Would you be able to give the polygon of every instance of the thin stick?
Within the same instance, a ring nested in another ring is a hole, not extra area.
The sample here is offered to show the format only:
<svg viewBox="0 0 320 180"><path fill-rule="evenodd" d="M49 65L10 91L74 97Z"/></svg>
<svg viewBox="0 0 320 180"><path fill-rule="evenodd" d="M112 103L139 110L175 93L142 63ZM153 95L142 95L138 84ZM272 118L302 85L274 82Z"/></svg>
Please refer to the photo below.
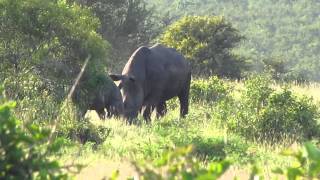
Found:
<svg viewBox="0 0 320 180"><path fill-rule="evenodd" d="M69 92L66 99L63 103L59 111L60 113L63 110L68 103L72 96L84 72L89 61L91 57L91 55L89 55L86 59L83 66L82 66L81 70L78 75ZM59 113L57 117L54 122L53 127L52 126L51 131L48 142L48 145L52 143L54 133L55 133L58 123Z"/></svg>

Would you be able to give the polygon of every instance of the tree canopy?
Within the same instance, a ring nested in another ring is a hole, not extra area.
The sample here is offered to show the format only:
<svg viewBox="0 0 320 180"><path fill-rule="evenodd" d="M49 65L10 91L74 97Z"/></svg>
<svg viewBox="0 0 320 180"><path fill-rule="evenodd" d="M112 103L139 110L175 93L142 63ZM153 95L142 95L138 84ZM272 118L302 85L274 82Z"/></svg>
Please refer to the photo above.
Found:
<svg viewBox="0 0 320 180"><path fill-rule="evenodd" d="M75 4L68 4L64 1L38 0L4 0L0 2L0 11L2 12L0 16L0 58L2 62L0 65L2 79L11 78L25 77L26 83L30 83L30 75L37 77L37 81L47 84L42 88L51 88L51 92L56 92L58 86L65 86L69 85L79 71L84 60L90 55L91 59L90 65L87 71L88 74L97 74L102 73L106 65L108 44L96 31L100 24L98 19L92 16L90 11ZM24 76L28 74L29 78ZM96 76L89 76L93 78Z"/></svg>
<svg viewBox="0 0 320 180"><path fill-rule="evenodd" d="M160 42L176 49L182 53L191 63L192 70L194 75L215 75L240 78L240 70L243 65L240 58L234 55L231 51L243 38L240 34L237 29L233 28L231 24L225 21L224 17L218 16L187 16L177 21L168 27L168 29L160 36Z"/></svg>

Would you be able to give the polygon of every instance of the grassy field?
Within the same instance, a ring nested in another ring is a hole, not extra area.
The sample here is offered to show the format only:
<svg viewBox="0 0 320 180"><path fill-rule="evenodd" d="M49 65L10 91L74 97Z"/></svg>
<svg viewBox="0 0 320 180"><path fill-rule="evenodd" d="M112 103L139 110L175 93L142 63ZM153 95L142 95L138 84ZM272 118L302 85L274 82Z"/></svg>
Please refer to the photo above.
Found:
<svg viewBox="0 0 320 180"><path fill-rule="evenodd" d="M217 109L213 105L209 105L204 103L191 103L190 108L190 112L185 119L179 119L179 108L176 102L178 100L174 100L169 103L169 110L167 115L161 119L153 119L152 124L146 124L141 120L135 125L127 125L123 120L111 119L101 121L95 112L90 111L86 114L92 123L106 128L110 131L107 137L101 144L97 146L90 142L83 145L77 144L63 150L64 154L61 159L64 164L75 163L85 164L85 166L80 173L76 175L77 179L101 179L104 177L108 177L116 170L120 171L119 179L124 179L135 176L135 169L130 163L134 161L144 161L151 162L160 157L162 153L169 149L192 144L194 147L193 155L201 161L204 167L209 162L222 160L226 158L234 164L220 179L231 179L236 176L242 179L248 179L251 166L247 164L254 162L263 167L262 171L266 179L272 178L271 171L274 167L283 167L293 163L291 159L278 154L288 147L296 149L300 147L300 143L286 143L286 140L273 145L256 141L248 140L243 137L229 131L224 127L224 123L215 119L214 113ZM318 102L320 101L320 89L319 84L313 84L301 86L292 85L290 89L296 93L311 96ZM243 83L230 82L226 82L234 88L233 97L240 97L239 93L243 87ZM278 90L278 85L274 87Z"/></svg>

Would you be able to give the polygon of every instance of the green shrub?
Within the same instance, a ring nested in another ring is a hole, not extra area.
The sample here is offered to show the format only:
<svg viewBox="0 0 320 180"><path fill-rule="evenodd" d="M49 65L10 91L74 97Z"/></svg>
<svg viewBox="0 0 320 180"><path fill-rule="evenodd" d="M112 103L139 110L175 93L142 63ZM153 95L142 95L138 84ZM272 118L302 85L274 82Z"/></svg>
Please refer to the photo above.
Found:
<svg viewBox="0 0 320 180"><path fill-rule="evenodd" d="M60 141L55 140L52 144L47 144L48 140L49 132L40 128L34 124L30 123L23 124L23 123L12 115L11 110L16 106L16 102L9 102L0 97L0 179L66 179L67 177L62 168L57 161L51 159L50 156L59 151L63 141L59 140Z"/></svg>
<svg viewBox="0 0 320 180"><path fill-rule="evenodd" d="M309 139L319 135L319 124L316 122L319 117L319 112L315 104L311 98L303 97L299 97L295 95L288 89L284 89L280 91L276 91L271 88L270 82L267 78L260 76L251 79L245 82L245 90L243 90L241 98L237 105L232 107L236 112L228 121L228 128L250 139L253 139L272 142L272 143L282 141L285 139L292 141L298 140Z"/></svg>
<svg viewBox="0 0 320 180"><path fill-rule="evenodd" d="M252 77L244 82L244 88L241 92L241 96L239 100L234 104L225 104L230 105L229 109L233 109L234 113L233 116L228 119L227 123L227 127L231 130L240 134L248 138L255 138L260 134L259 115L263 107L267 104L267 100L270 95L274 90L270 88L270 79L266 77L262 76L255 76L257 77ZM222 110L223 113L226 110ZM226 106L221 106L224 107Z"/></svg>
<svg viewBox="0 0 320 180"><path fill-rule="evenodd" d="M46 89L43 88L48 85L41 81L39 76L27 72L20 72L19 75L13 76L9 76L4 80L5 92L6 96L17 101L18 102L17 106L14 110L14 115L19 119L27 120L31 120L41 126L51 124L50 120L54 120L58 115L60 106L56 100L58 99L51 93L50 86ZM64 92L60 92L60 96L62 97Z"/></svg>
<svg viewBox="0 0 320 180"><path fill-rule="evenodd" d="M168 27L166 31L160 36L160 42L168 46L176 49L181 53L189 60L192 67L192 71L194 75L212 75L225 76L235 78L240 78L240 70L244 67L245 63L241 57L234 54L231 50L243 39L238 30L233 27L231 23L227 22L222 16L187 16L180 19Z"/></svg>
<svg viewBox="0 0 320 180"><path fill-rule="evenodd" d="M316 105L313 103L312 99L304 96L302 97L298 97L292 94L292 92L287 89L285 89L280 92L273 93L268 99L268 103L267 105L260 114L259 119L258 125L259 133L261 138L266 139L273 141L277 141L283 137L281 136L289 136L290 138L303 140L304 139L309 139L317 135L318 135L319 127L317 123L317 119L319 115Z"/></svg>
<svg viewBox="0 0 320 180"><path fill-rule="evenodd" d="M79 120L77 116L78 116L76 112L77 107L72 103L70 103L65 106L65 108L62 112L59 117L59 126L57 129L59 136L70 138L70 139L78 141L83 144L90 142L94 143L95 146L101 144L109 135L111 131L111 129L103 126L98 126L90 122L88 118L83 118Z"/></svg>
<svg viewBox="0 0 320 180"><path fill-rule="evenodd" d="M67 136L79 141L80 143L84 144L87 142L93 142L95 146L105 141L105 140L109 135L111 131L111 129L103 126L97 126L93 124L86 119L82 120L84 121L78 122L78 123L73 129L69 129L68 135Z"/></svg>
<svg viewBox="0 0 320 180"><path fill-rule="evenodd" d="M258 76L253 76L248 79L244 83L245 88L241 95L241 101L243 106L245 106L246 110L251 110L253 114L259 113L261 109L266 103L267 99L274 90L270 87L271 83L271 78L267 76L261 75L256 75Z"/></svg>
<svg viewBox="0 0 320 180"><path fill-rule="evenodd" d="M194 80L191 82L190 93L190 98L192 102L201 103L199 102L207 103L211 104L218 100L225 98L228 94L230 90L230 88L221 80L216 76L212 76L207 79L200 79Z"/></svg>

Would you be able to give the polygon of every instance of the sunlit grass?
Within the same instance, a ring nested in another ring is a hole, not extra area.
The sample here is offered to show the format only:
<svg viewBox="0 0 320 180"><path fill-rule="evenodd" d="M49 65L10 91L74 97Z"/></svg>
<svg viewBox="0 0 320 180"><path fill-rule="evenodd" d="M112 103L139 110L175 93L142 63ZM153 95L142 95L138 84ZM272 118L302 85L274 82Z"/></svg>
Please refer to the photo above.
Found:
<svg viewBox="0 0 320 180"><path fill-rule="evenodd" d="M94 110L86 114L94 124L103 126L111 129L111 132L104 142L94 149L92 144L88 143L84 145L79 144L72 148L67 149L63 161L68 162L73 161L88 165L79 176L84 175L84 177L92 176L94 173L90 172L99 166L101 168L106 168L108 164L116 169L121 167L120 172L124 171L125 176L133 175L134 171L130 164L131 161L136 161L147 160L151 161L157 159L164 152L169 149L179 146L194 145L195 149L194 155L203 161L204 165L209 162L226 158L230 159L234 164L233 169L237 172L249 172L250 167L246 164L255 161L261 164L266 168L263 170L266 175L270 173L273 167L278 166L287 166L291 161L278 154L288 147L287 143L269 144L264 144L260 142L248 141L239 136L227 131L223 126L223 122L218 123L211 115L215 109L203 103L197 104L191 102L189 115L184 119L179 119L179 107L176 99L168 103L169 110L167 115L163 118L156 120L154 116L151 124L145 124L140 116L139 121L134 125L127 125L124 120L112 119L100 120ZM320 87L317 83L312 85L304 86L291 85L291 89L298 94L310 96L319 101L320 97L319 91ZM233 97L240 98L240 93L243 88L243 82L237 82L227 81L228 85L232 86L233 90ZM109 167L103 175L110 175L111 171ZM296 143L290 146L297 148L301 145ZM97 173L100 177L102 173ZM280 88L276 85L276 89Z"/></svg>
<svg viewBox="0 0 320 180"><path fill-rule="evenodd" d="M318 83L310 83L312 84L302 85L294 85L291 87L293 91L301 95L311 96L312 97L318 102L320 102L320 84Z"/></svg>

